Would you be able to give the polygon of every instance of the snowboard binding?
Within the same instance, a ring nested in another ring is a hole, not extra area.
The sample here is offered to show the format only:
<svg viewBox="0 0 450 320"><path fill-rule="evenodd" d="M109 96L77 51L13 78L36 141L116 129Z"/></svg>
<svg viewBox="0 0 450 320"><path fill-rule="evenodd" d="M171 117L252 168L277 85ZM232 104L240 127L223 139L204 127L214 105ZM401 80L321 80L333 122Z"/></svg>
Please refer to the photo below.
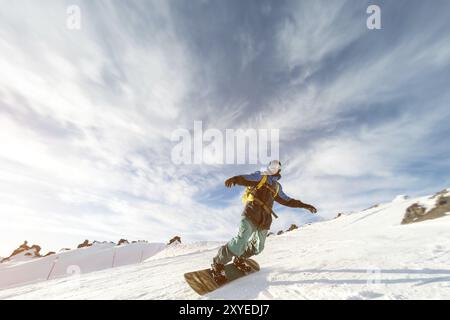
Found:
<svg viewBox="0 0 450 320"><path fill-rule="evenodd" d="M220 285L224 284L227 280L225 272L224 265L223 264L213 263L211 266L211 270L212 276L215 282L219 285Z"/></svg>
<svg viewBox="0 0 450 320"><path fill-rule="evenodd" d="M246 274L253 270L252 269L247 263L246 265L246 259L241 257L237 257L235 256L233 260L233 263L236 268L242 272Z"/></svg>

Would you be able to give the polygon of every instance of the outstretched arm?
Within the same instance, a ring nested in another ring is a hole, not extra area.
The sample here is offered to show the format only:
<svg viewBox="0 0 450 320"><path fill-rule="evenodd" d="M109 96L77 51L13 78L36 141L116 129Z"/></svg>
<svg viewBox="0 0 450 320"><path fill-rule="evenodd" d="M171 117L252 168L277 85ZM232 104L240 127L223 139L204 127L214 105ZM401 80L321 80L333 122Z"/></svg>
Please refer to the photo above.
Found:
<svg viewBox="0 0 450 320"><path fill-rule="evenodd" d="M225 182L225 186L227 187L231 187L235 185L248 186L256 186L262 178L262 176L258 170L257 172L247 175L243 175L235 176L226 180Z"/></svg>
<svg viewBox="0 0 450 320"><path fill-rule="evenodd" d="M303 208L308 210L312 213L316 213L318 211L317 210L314 206L304 203L303 202L299 200L293 199L286 195L283 191L281 185L280 186L279 191L277 195L274 200L283 205L286 206L294 208Z"/></svg>

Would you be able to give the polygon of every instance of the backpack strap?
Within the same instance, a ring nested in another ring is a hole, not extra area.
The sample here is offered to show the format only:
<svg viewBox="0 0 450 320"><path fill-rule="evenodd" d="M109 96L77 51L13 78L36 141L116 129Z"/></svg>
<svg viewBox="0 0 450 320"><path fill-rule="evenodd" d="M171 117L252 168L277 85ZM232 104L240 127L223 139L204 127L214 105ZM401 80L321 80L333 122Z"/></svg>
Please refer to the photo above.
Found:
<svg viewBox="0 0 450 320"><path fill-rule="evenodd" d="M267 175L263 175L262 179L259 182L256 187L256 189L260 189L266 182L268 178L267 179Z"/></svg>
<svg viewBox="0 0 450 320"><path fill-rule="evenodd" d="M279 218L278 217L272 209L267 206L264 202L250 194L251 192L251 188L247 188L247 192L244 195L246 200L244 203L248 201L252 202L256 202L259 205L267 212L272 215L276 218ZM274 191L273 188L266 184L267 180L267 175L264 175L256 187L256 191L262 187L267 187L270 191L274 193L274 199L278 194L280 189L280 185L277 181L276 183L276 188Z"/></svg>
<svg viewBox="0 0 450 320"><path fill-rule="evenodd" d="M256 186L252 187L247 187L242 197L242 203L246 204L247 202L251 202L255 199L254 198L253 192L263 187L265 184L267 180L267 176L265 174L261 179Z"/></svg>
<svg viewBox="0 0 450 320"><path fill-rule="evenodd" d="M275 189L269 185L265 185L263 186L270 190L273 194L274 199L278 194L280 189L280 185L277 181L276 184Z"/></svg>
<svg viewBox="0 0 450 320"><path fill-rule="evenodd" d="M276 191L274 195L274 199L278 194L280 189L280 185L277 181L276 183Z"/></svg>

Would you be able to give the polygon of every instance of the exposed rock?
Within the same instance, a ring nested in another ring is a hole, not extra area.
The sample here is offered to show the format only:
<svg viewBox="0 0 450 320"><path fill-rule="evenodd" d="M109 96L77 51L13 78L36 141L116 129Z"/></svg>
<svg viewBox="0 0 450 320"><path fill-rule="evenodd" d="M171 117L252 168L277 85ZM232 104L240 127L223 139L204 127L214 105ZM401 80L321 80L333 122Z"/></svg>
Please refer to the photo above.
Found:
<svg viewBox="0 0 450 320"><path fill-rule="evenodd" d="M438 198L442 196L446 196L449 192L450 194L450 189L444 189L431 196L430 199L434 199Z"/></svg>
<svg viewBox="0 0 450 320"><path fill-rule="evenodd" d="M277 235L281 235L285 232L281 230L277 232Z"/></svg>
<svg viewBox="0 0 450 320"><path fill-rule="evenodd" d="M88 242L90 241L86 239L85 241L77 246L77 248L80 248L89 247L93 245ZM96 241L93 242L96 243Z"/></svg>
<svg viewBox="0 0 450 320"><path fill-rule="evenodd" d="M14 250L12 254L7 258L9 258L16 255L20 253L28 250L31 249L28 245L28 242L25 240L23 244L21 244L18 248Z"/></svg>
<svg viewBox="0 0 450 320"><path fill-rule="evenodd" d="M171 245L173 243L177 244L181 244L181 238L178 236L176 236L171 239L170 240L168 244L169 245Z"/></svg>
<svg viewBox="0 0 450 320"><path fill-rule="evenodd" d="M336 217L335 218L335 219L340 217L344 214L342 213L338 213Z"/></svg>
<svg viewBox="0 0 450 320"><path fill-rule="evenodd" d="M41 247L37 245L33 245L30 249L34 251L36 256L40 256Z"/></svg>
<svg viewBox="0 0 450 320"><path fill-rule="evenodd" d="M380 205L379 204L375 204L375 205L369 207L361 211L365 211L376 208Z"/></svg>
<svg viewBox="0 0 450 320"><path fill-rule="evenodd" d="M402 224L406 224L414 222L420 217L424 215L426 211L425 207L417 203L414 203L406 209L405 215L402 221Z"/></svg>
<svg viewBox="0 0 450 320"><path fill-rule="evenodd" d="M269 232L267 236L267 237L272 236L275 234L273 232Z"/></svg>
<svg viewBox="0 0 450 320"><path fill-rule="evenodd" d="M16 249L13 252L10 256L2 259L1 262L4 262L9 261L14 257L18 255L23 254L23 256L30 257L41 257L40 253L41 247L37 245L34 245L30 247L28 246L28 242L25 240L23 244L22 244Z"/></svg>
<svg viewBox="0 0 450 320"><path fill-rule="evenodd" d="M117 245L119 246L123 244L129 244L129 241L125 239L120 239Z"/></svg>
<svg viewBox="0 0 450 320"><path fill-rule="evenodd" d="M66 251L70 251L72 249L68 248L63 248L59 250L61 251L60 252Z"/></svg>
<svg viewBox="0 0 450 320"><path fill-rule="evenodd" d="M439 199L438 197L437 206L444 206L448 204L450 197L450 196L446 197L442 196Z"/></svg>
<svg viewBox="0 0 450 320"><path fill-rule="evenodd" d="M436 200L435 206L431 210L427 211L425 207L417 203L415 203L406 209L405 215L402 221L402 224L406 224L424 221L427 220L439 218L444 216L450 212L450 195L447 196L443 195L448 193L446 192L443 194L441 193Z"/></svg>
<svg viewBox="0 0 450 320"><path fill-rule="evenodd" d="M47 253L44 257L45 257L56 254L55 252L51 251Z"/></svg>
<svg viewBox="0 0 450 320"><path fill-rule="evenodd" d="M291 225L287 231L285 232L289 232L292 231L299 228L298 227L298 226L294 224L291 224Z"/></svg>
<svg viewBox="0 0 450 320"><path fill-rule="evenodd" d="M95 245L107 244L116 245L113 241L100 241L94 240L90 246Z"/></svg>

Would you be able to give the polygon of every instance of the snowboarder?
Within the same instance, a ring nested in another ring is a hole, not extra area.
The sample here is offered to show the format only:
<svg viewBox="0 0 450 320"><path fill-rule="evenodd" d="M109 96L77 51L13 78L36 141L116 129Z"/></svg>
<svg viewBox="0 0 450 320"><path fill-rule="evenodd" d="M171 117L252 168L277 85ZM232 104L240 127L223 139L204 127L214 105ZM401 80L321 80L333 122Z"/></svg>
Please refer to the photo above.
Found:
<svg viewBox="0 0 450 320"><path fill-rule="evenodd" d="M312 213L317 213L316 207L288 197L282 190L282 187L278 181L281 177L281 163L277 160L272 160L265 170L256 172L249 175L241 175L230 178L225 181L225 186L229 188L235 185L247 186L246 191L243 196L243 202L245 202L245 207L243 212L238 234L225 245L220 248L216 256L214 257L211 269L214 280L220 284L226 281L224 266L233 259L233 264L240 270L247 273L250 269L245 260L252 256L261 253L264 248L265 241L272 222L272 215L276 216L272 209L274 201L286 206L294 208L303 208L308 210Z"/></svg>

